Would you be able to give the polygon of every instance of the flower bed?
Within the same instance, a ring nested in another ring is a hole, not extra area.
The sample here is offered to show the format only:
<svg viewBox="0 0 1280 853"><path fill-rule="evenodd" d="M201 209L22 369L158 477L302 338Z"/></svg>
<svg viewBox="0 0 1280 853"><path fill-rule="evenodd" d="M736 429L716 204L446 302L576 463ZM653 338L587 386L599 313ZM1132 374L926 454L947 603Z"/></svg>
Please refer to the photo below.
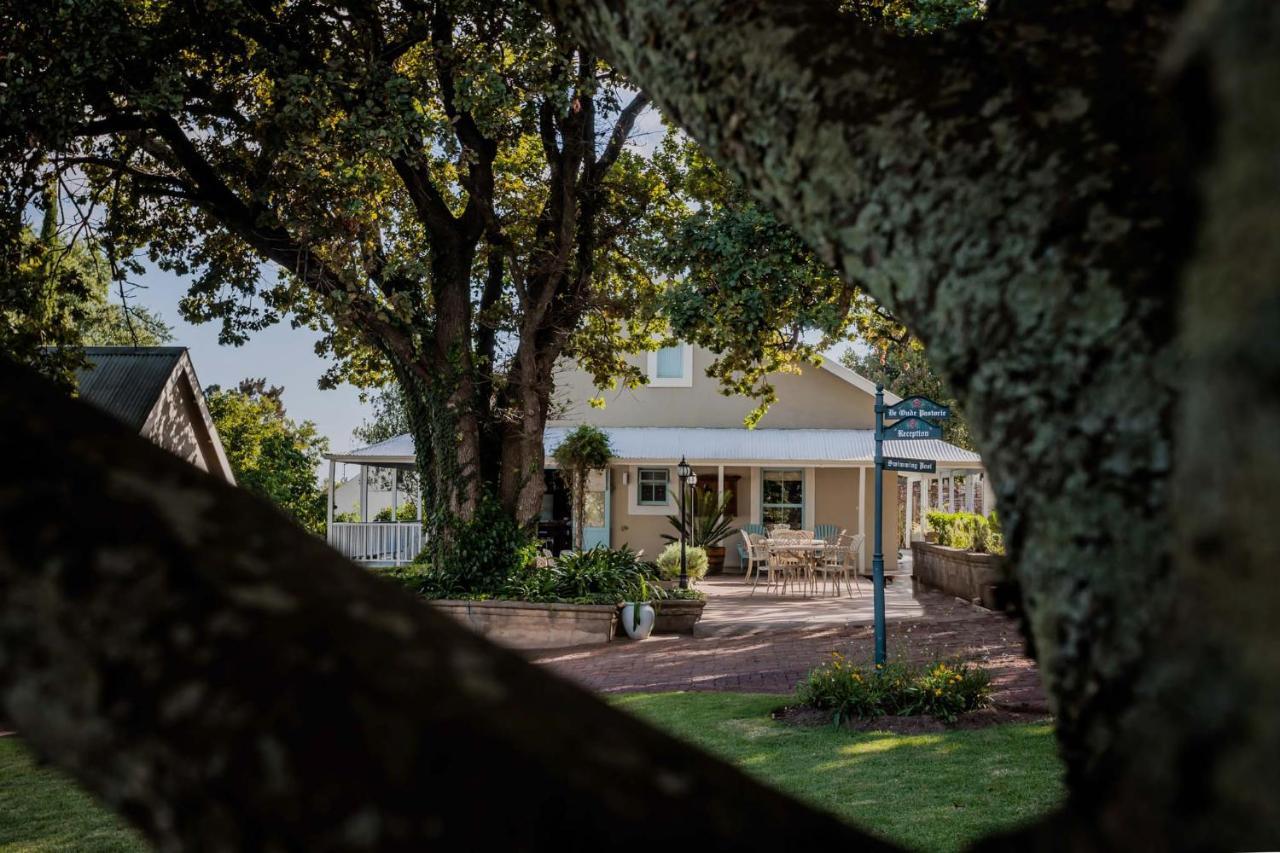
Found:
<svg viewBox="0 0 1280 853"><path fill-rule="evenodd" d="M802 705L828 712L837 724L849 719L865 719L886 716L928 716L952 724L963 714L986 706L989 700L990 678L985 670L968 664L940 662L922 668L896 663L865 667L851 665L840 653L833 653L831 662L813 669L797 687L798 699Z"/></svg>
<svg viewBox="0 0 1280 853"><path fill-rule="evenodd" d="M691 590L666 590L659 584L656 567L642 561L629 549L610 550L599 546L588 551L563 554L549 565L536 560L503 575L465 584L451 573L435 571L421 563L379 571L379 575L400 584L429 600L432 605L486 636L511 647L530 649L553 648L611 641L618 621L618 607L624 602L653 602L655 606L655 630L660 633L691 633L705 603L701 594Z"/></svg>

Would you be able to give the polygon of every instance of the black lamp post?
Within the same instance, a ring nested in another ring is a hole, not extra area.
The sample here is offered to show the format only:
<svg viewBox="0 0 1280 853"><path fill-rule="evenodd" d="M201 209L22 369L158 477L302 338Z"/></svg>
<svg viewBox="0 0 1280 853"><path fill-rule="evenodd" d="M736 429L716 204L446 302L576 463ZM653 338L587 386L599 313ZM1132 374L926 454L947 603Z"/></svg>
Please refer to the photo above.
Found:
<svg viewBox="0 0 1280 853"><path fill-rule="evenodd" d="M677 474L680 491L680 510L681 514L680 537L680 568L679 587L685 590L688 586L686 544L688 528L686 493L686 482L694 477L691 467L683 455L677 467Z"/></svg>

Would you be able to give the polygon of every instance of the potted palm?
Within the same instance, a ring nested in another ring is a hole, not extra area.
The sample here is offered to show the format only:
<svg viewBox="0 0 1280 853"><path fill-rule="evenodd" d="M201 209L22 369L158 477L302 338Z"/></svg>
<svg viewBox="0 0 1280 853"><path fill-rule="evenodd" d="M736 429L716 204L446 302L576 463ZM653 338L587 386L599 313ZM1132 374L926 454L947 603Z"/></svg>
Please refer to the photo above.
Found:
<svg viewBox="0 0 1280 853"><path fill-rule="evenodd" d="M676 535L664 534L664 538L673 541L678 541L682 533L686 533L688 546L704 548L708 562L708 575L720 574L723 570L726 549L722 543L734 530L730 508L732 504L732 492L728 491L719 496L710 490L694 492L690 513L685 513L683 505L679 516L668 516L670 523L676 530ZM689 523L685 531L686 518Z"/></svg>

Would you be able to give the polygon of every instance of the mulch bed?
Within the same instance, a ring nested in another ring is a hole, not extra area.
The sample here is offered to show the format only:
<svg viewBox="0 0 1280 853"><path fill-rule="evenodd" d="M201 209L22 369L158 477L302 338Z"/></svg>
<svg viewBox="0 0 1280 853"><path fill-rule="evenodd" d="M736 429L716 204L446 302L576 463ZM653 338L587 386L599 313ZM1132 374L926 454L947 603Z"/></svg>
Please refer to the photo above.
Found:
<svg viewBox="0 0 1280 853"><path fill-rule="evenodd" d="M841 727L847 730L859 732L880 731L907 735L937 733L960 730L973 730L1011 723L1051 722L1051 717L1042 712L1023 712L994 707L988 707L964 714L953 723L948 724L929 716L884 716L873 718L853 718L842 721ZM833 726L833 712L800 705L780 707L771 713L772 718L784 724L800 727L811 727Z"/></svg>

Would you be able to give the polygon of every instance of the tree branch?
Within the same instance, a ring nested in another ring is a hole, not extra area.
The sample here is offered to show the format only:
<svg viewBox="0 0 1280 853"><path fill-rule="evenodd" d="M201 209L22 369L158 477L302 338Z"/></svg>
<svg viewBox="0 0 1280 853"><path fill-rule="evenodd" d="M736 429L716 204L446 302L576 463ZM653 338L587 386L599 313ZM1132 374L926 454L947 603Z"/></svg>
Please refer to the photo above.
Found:
<svg viewBox="0 0 1280 853"><path fill-rule="evenodd" d="M108 416L4 360L0 365L0 434L26 448L0 471L0 689L4 713L40 757L53 761L145 833L158 849L412 850L598 846L600 838L636 836L655 846L777 851L798 836L841 849L883 851L885 844L792 800L485 641L402 590L352 565L260 500L213 478L149 443ZM696 802L697 820L679 819Z"/></svg>
<svg viewBox="0 0 1280 853"><path fill-rule="evenodd" d="M593 168L592 184L601 180L620 154L639 116L651 102L649 96L642 91L636 95L621 112L615 124L606 147Z"/></svg>

